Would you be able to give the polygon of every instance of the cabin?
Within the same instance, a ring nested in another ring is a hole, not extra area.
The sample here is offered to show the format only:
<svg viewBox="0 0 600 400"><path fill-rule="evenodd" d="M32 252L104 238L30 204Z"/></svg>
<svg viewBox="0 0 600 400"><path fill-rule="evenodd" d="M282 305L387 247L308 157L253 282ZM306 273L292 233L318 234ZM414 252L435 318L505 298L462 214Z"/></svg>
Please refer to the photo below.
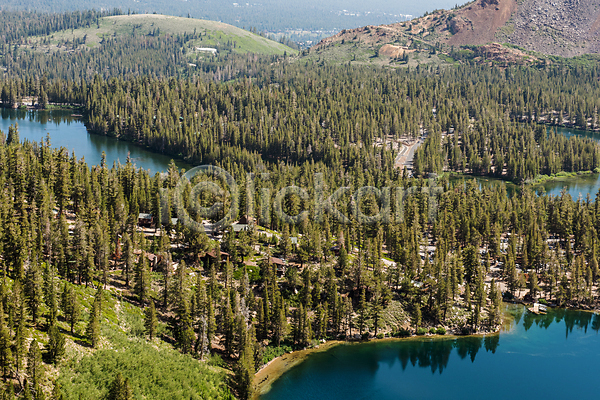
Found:
<svg viewBox="0 0 600 400"><path fill-rule="evenodd" d="M269 265L275 265L277 276L280 278L284 276L286 272L287 268L287 262L284 260L280 258L274 257L269 257L268 262Z"/></svg>
<svg viewBox="0 0 600 400"><path fill-rule="evenodd" d="M245 224L233 223L231 226L234 232L238 233L242 231L246 231L249 230L249 225Z"/></svg>
<svg viewBox="0 0 600 400"><path fill-rule="evenodd" d="M139 213L138 218L138 225L141 227L152 227L154 226L154 222L152 214L148 213Z"/></svg>
<svg viewBox="0 0 600 400"><path fill-rule="evenodd" d="M234 232L249 231L255 223L254 219L253 218L246 215L245 215L240 218L238 222L232 224L231 226Z"/></svg>
<svg viewBox="0 0 600 400"><path fill-rule="evenodd" d="M246 215L244 215L239 219L238 224L246 225L250 225L255 223L255 219Z"/></svg>
<svg viewBox="0 0 600 400"><path fill-rule="evenodd" d="M216 48L200 47L196 47L196 51L201 52L210 53L214 55L217 54L218 50Z"/></svg>
<svg viewBox="0 0 600 400"><path fill-rule="evenodd" d="M219 251L219 255L217 255L217 250L213 249L201 256L200 259L205 267L208 267L212 263L217 263L219 264L224 263L228 263L230 259L229 253Z"/></svg>

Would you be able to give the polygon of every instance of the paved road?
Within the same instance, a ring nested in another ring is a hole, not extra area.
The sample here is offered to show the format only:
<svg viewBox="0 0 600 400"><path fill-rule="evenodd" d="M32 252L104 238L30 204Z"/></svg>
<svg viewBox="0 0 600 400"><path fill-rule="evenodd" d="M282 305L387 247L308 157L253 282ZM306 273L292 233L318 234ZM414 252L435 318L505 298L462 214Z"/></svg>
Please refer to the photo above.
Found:
<svg viewBox="0 0 600 400"><path fill-rule="evenodd" d="M410 167L412 166L415 151L425 140L425 136L420 137L413 145L409 146L403 146L401 150L397 156L395 160L395 167L400 168L404 168L405 166Z"/></svg>

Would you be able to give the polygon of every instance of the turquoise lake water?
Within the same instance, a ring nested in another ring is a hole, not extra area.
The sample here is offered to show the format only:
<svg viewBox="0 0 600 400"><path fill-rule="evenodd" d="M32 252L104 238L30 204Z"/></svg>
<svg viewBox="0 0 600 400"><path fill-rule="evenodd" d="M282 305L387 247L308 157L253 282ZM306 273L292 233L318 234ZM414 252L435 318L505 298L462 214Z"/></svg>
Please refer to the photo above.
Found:
<svg viewBox="0 0 600 400"><path fill-rule="evenodd" d="M595 200L596 195L600 189L600 174L595 173L581 175L574 177L557 178L539 185L533 187L537 194L541 195L545 194L555 196L560 195L563 190L575 200L581 197L584 201L589 193L591 200ZM451 182L456 183L474 179L480 185L490 186L505 185L507 193L510 196L519 191L519 186L499 179L486 177L478 177L460 174L451 178ZM600 134L592 132L559 127L552 127L548 129L554 130L558 133L568 137L573 136L587 137L596 141L600 141Z"/></svg>
<svg viewBox="0 0 600 400"><path fill-rule="evenodd" d="M396 400L421 399L551 399L598 398L597 376L600 371L600 315L580 311L550 310L547 316L537 316L529 313L521 306L508 305L515 321L498 335L479 337L410 339L397 341L376 341L360 344L346 344L334 347L326 352L311 354L304 362L285 373L260 400L326 399L331 400L366 399Z"/></svg>
<svg viewBox="0 0 600 400"><path fill-rule="evenodd" d="M171 157L153 152L141 146L125 141L120 141L115 138L90 134L80 118L72 116L72 112L67 110L43 111L31 111L4 109L0 109L0 129L6 133L10 125L18 125L21 140L26 139L30 141L40 142L49 132L53 148L66 147L71 154L73 150L78 158L84 157L88 165L99 165L103 150L106 154L108 166L112 166L113 162L125 163L129 152L132 160L137 167L149 170L151 174L166 170L170 161ZM579 197L585 198L588 192L593 200L600 187L600 174L591 174L572 178L566 178L549 182L535 189L539 193L545 192L551 195L558 195L564 189L575 199ZM516 185L492 178L477 178L476 179L480 184L487 185L506 184L509 196L519 189ZM600 136L594 133L564 128L556 128L558 133L568 136L574 135L590 137L595 140L600 140ZM180 160L175 160L178 167L189 169L190 165ZM464 179L472 179L475 177L465 176ZM456 181L464 178L452 178Z"/></svg>
<svg viewBox="0 0 600 400"><path fill-rule="evenodd" d="M70 154L73 150L78 159L84 157L89 166L100 164L103 150L106 154L107 164L110 168L115 161L125 164L129 152L133 163L139 168L149 170L151 174L167 170L171 157L155 153L132 143L105 136L89 134L81 118L73 117L71 111L60 110L52 111L28 111L22 110L0 109L0 130L7 134L10 125L18 124L19 135L21 140L26 139L31 142L40 142L49 133L52 147L68 149ZM190 168L185 162L175 161L180 168Z"/></svg>

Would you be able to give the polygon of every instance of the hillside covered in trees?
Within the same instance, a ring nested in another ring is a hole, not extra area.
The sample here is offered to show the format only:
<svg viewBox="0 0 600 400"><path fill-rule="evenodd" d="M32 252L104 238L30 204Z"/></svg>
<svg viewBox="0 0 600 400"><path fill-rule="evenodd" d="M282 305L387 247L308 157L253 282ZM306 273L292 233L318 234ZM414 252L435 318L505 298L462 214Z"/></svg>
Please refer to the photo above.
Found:
<svg viewBox="0 0 600 400"><path fill-rule="evenodd" d="M3 45L0 54L0 64L5 76L19 77L30 76L65 79L71 81L91 80L98 75L105 77L152 76L188 76L196 74L214 74L217 79L231 79L249 68L246 64L259 55L283 56L295 54L295 50L285 45L248 31L218 22L151 14L147 15L123 15L119 8L108 12L85 11L60 14L42 14L35 12L0 12L0 33Z"/></svg>
<svg viewBox="0 0 600 400"><path fill-rule="evenodd" d="M91 132L130 141L196 165L209 164L227 171L238 188L207 171L192 178L172 163L168 171L151 176L131 163L92 166L64 148L53 149L51 137L36 143L20 140L18 126L0 134L0 384L6 399L250 398L255 388L254 373L274 357L330 339L354 340L426 334L496 332L501 322L502 295L589 310L598 306L600 208L597 199L535 195L525 183L542 175L596 170L600 165L598 142L549 132L546 125L573 126L598 131L599 67L558 65L498 67L466 64L445 68L388 69L317 63L302 58L232 54L196 69L180 70L167 56L163 65L144 55L147 50L158 57L169 39L182 49L182 36L142 35L87 50L42 55L14 45L40 35L92 25L107 13L49 15L22 14L30 22L18 28L18 14L6 14L2 61L7 67L0 80L0 104L10 108L77 107ZM450 183L450 171L496 177L521 183L521 191L509 197L504 186L481 187L474 182ZM404 141L423 137L425 143L416 151L412 173L396 163ZM81 69L80 61L107 67L104 73ZM118 46L133 50L113 57ZM58 57L50 65L44 57Z"/></svg>

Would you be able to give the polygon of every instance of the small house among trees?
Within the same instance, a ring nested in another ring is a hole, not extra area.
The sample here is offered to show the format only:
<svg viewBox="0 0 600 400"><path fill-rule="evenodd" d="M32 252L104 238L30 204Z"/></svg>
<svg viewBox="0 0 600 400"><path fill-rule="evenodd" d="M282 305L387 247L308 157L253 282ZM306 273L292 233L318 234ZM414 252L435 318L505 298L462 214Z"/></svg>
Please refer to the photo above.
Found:
<svg viewBox="0 0 600 400"><path fill-rule="evenodd" d="M226 263L229 262L230 257L229 253L221 251L219 251L219 256L217 256L217 250L213 249L212 249L203 256L201 260L202 261L204 265L209 265L210 262L216 262L217 260L222 263Z"/></svg>
<svg viewBox="0 0 600 400"><path fill-rule="evenodd" d="M138 225L141 227L153 227L154 225L153 215L148 213L139 213L138 218Z"/></svg>
<svg viewBox="0 0 600 400"><path fill-rule="evenodd" d="M268 262L269 265L275 265L276 269L277 275L280 278L284 276L287 269L287 262L284 260L280 258L274 257L269 257Z"/></svg>

